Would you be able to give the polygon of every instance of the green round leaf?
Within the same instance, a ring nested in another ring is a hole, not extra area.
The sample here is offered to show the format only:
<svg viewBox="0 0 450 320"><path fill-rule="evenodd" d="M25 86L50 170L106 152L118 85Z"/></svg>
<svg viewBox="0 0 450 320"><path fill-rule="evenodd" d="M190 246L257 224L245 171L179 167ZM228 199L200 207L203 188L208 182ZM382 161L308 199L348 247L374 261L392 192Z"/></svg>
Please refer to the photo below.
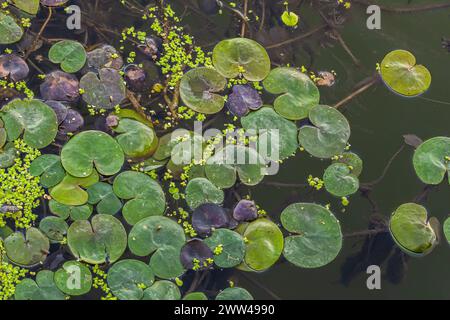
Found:
<svg viewBox="0 0 450 320"><path fill-rule="evenodd" d="M40 4L39 0L12 0L13 5L25 12L33 15L37 14L37 13L39 9L39 4Z"/></svg>
<svg viewBox="0 0 450 320"><path fill-rule="evenodd" d="M122 207L122 203L118 197L115 194L111 185L107 183L99 182L87 188L87 192L89 196L88 201L89 204L96 205L96 209L97 213L102 214L108 214L113 215L117 213Z"/></svg>
<svg viewBox="0 0 450 320"><path fill-rule="evenodd" d="M450 172L450 137L434 137L422 143L416 150L413 157L413 163L416 174L424 183L429 184L436 185L442 182L446 173ZM448 179L450 184L450 173Z"/></svg>
<svg viewBox="0 0 450 320"><path fill-rule="evenodd" d="M448 218L444 221L443 228L443 232L446 239L449 244L450 244L450 218Z"/></svg>
<svg viewBox="0 0 450 320"><path fill-rule="evenodd" d="M163 215L166 208L166 204L165 195L159 183L147 175L143 173L132 171L126 171L121 173L115 178L113 186L114 193L121 199L128 200L123 207L122 213L126 221L131 225L133 225L144 218L151 216L156 216Z"/></svg>
<svg viewBox="0 0 450 320"><path fill-rule="evenodd" d="M180 292L177 286L172 282L164 280L157 281L149 288L145 289L144 293L143 300L180 300L181 296Z"/></svg>
<svg viewBox="0 0 450 320"><path fill-rule="evenodd" d="M13 142L9 142L2 148L0 148L0 168L7 168L13 165L18 155L18 152L15 147Z"/></svg>
<svg viewBox="0 0 450 320"><path fill-rule="evenodd" d="M98 109L112 109L123 101L126 96L126 87L123 79L118 70L111 68L101 68L97 77L97 73L90 72L86 73L80 80L80 87L84 92L82 96L83 100L88 104Z"/></svg>
<svg viewBox="0 0 450 320"><path fill-rule="evenodd" d="M228 188L233 186L236 180L236 172L243 184L251 186L256 185L263 180L265 173L265 162L255 149L240 145L233 145L229 144L224 148L216 151L214 155L207 160L205 168L205 173L208 179L215 185L220 188Z"/></svg>
<svg viewBox="0 0 450 320"><path fill-rule="evenodd" d="M292 68L281 67L272 70L269 75L264 81L263 84L266 90L273 94L283 94L275 99L274 104L274 109L282 116L291 120L298 120L307 118L310 110L319 104L320 96L319 90L312 80L305 74Z"/></svg>
<svg viewBox="0 0 450 320"><path fill-rule="evenodd" d="M185 295L182 300L208 300L208 297L202 292L192 292Z"/></svg>
<svg viewBox="0 0 450 320"><path fill-rule="evenodd" d="M23 30L16 22L14 18L1 12L0 13L0 44L11 44L17 42L22 38L23 34Z"/></svg>
<svg viewBox="0 0 450 320"><path fill-rule="evenodd" d="M257 111L253 112L246 116L241 118L241 124L245 130L255 130L258 135L258 151L260 155L266 154L269 159L276 161L285 159L295 154L298 147L297 133L297 126L292 122L282 117L271 108L266 106Z"/></svg>
<svg viewBox="0 0 450 320"><path fill-rule="evenodd" d="M164 278L174 278L183 274L184 270L180 261L180 251L186 240L184 231L180 225L174 221L164 216L151 216L141 220L133 226L128 237L128 245L131 252L136 255L142 257L152 255L150 259L150 266L157 277Z"/></svg>
<svg viewBox="0 0 450 320"><path fill-rule="evenodd" d="M354 175L348 165L343 163L333 163L326 169L323 178L325 187L328 192L338 197L342 197L347 196L353 194L357 192L359 188L359 180L356 175Z"/></svg>
<svg viewBox="0 0 450 320"><path fill-rule="evenodd" d="M196 178L189 181L185 190L186 197L186 201L189 207L193 210L202 204L207 203L221 204L224 200L224 192L216 187L212 182L207 179L203 178Z"/></svg>
<svg viewBox="0 0 450 320"><path fill-rule="evenodd" d="M88 200L88 193L82 188L87 188L92 185L99 181L99 177L98 173L94 170L89 176L82 178L75 177L70 175L66 175L61 182L50 190L50 194L52 198L62 204L69 206L80 206L86 204Z"/></svg>
<svg viewBox="0 0 450 320"><path fill-rule="evenodd" d="M49 201L49 208L52 213L58 216L62 219L66 219L70 217L73 221L80 220L87 220L91 215L93 211L92 206L87 204L83 205L65 205L53 199Z"/></svg>
<svg viewBox="0 0 450 320"><path fill-rule="evenodd" d="M251 294L245 289L238 287L234 287L230 288L227 288L222 291L217 295L215 300L253 300L253 298Z"/></svg>
<svg viewBox="0 0 450 320"><path fill-rule="evenodd" d="M350 135L350 126L346 118L338 111L334 108L322 105L318 105L311 110L308 117L314 126L306 125L300 128L299 135L300 144L312 155L319 158L330 158L335 155L341 154L345 148Z"/></svg>
<svg viewBox="0 0 450 320"><path fill-rule="evenodd" d="M119 144L110 136L104 132L91 130L82 132L74 136L69 142L65 144L61 152L61 157L62 165L68 173L76 177L86 177L90 175L94 169L94 165L98 172L103 175L113 175L120 171L124 162L124 154Z"/></svg>
<svg viewBox="0 0 450 320"><path fill-rule="evenodd" d="M79 42L71 40L64 40L54 44L49 51L49 58L51 62L61 65L62 70L68 73L74 73L82 69L85 64L86 60L86 53L84 47Z"/></svg>
<svg viewBox="0 0 450 320"><path fill-rule="evenodd" d="M397 210L392 214L389 225L391 234L394 240L403 251L414 256L422 256L431 252L434 247L437 243L437 237L433 229L428 220L427 210L423 206L413 203L406 203L397 208Z"/></svg>
<svg viewBox="0 0 450 320"><path fill-rule="evenodd" d="M39 228L43 234L45 234L51 241L59 242L63 241L69 227L67 223L62 218L53 216L49 216L41 220L39 224Z"/></svg>
<svg viewBox="0 0 450 320"><path fill-rule="evenodd" d="M44 262L49 252L49 246L50 248L49 239L36 228L32 227L26 230L26 236L20 232L16 232L8 236L4 241L7 258L16 264L28 267Z"/></svg>
<svg viewBox="0 0 450 320"><path fill-rule="evenodd" d="M7 132L8 140L11 141L16 140L23 132L23 140L28 146L39 149L46 147L55 139L57 133L58 127L56 115L52 108L38 100L25 100L15 99L1 109L0 114Z"/></svg>
<svg viewBox="0 0 450 320"><path fill-rule="evenodd" d="M216 93L223 91L226 85L226 79L218 73L215 69L204 67L199 67L191 70L185 73L180 83L180 95L183 101L188 107L197 112L207 114L213 114L219 112L224 107L225 101L224 97Z"/></svg>
<svg viewBox="0 0 450 320"><path fill-rule="evenodd" d="M287 10L285 11L284 11L281 17L282 21L286 26L293 27L297 26L299 19L298 15L293 12Z"/></svg>
<svg viewBox="0 0 450 320"><path fill-rule="evenodd" d="M138 121L126 118L119 120L119 125L113 129L114 131L119 134L116 138L117 141L122 148L125 155L131 158L146 158L153 154L158 144L158 140L153 129Z"/></svg>
<svg viewBox="0 0 450 320"><path fill-rule="evenodd" d="M65 300L65 296L57 287L54 280L54 272L47 270L41 270L36 276L36 281L29 278L22 280L17 286L15 292L15 300Z"/></svg>
<svg viewBox="0 0 450 320"><path fill-rule="evenodd" d="M69 247L73 255L78 259L91 264L101 264L107 262L114 262L120 258L126 249L127 237L125 229L119 220L110 215L97 214L92 218L91 222L84 220L75 221L69 228L67 237Z"/></svg>
<svg viewBox="0 0 450 320"><path fill-rule="evenodd" d="M30 174L33 176L40 176L40 183L46 188L50 188L56 185L62 181L65 175L65 171L61 163L59 155L49 154L44 154L35 159L32 163L30 167Z"/></svg>
<svg viewBox="0 0 450 320"><path fill-rule="evenodd" d="M90 269L85 265L77 261L66 261L61 268L56 271L54 276L54 280L58 289L67 294L73 296L78 296L83 295L87 293L91 290L92 284L92 275Z"/></svg>
<svg viewBox="0 0 450 320"><path fill-rule="evenodd" d="M128 259L126 260L122 260L116 263L108 270L107 280L108 284L114 296L121 300L141 300L144 295L144 290L152 285L154 281L154 275L150 267L143 262L136 260Z"/></svg>
<svg viewBox="0 0 450 320"><path fill-rule="evenodd" d="M245 239L246 237L246 251L244 259L245 264L242 264L239 268L250 271L263 271L269 268L278 261L283 249L283 245L284 241L282 233L277 225L271 221L265 218L261 218L242 226L242 234Z"/></svg>
<svg viewBox="0 0 450 320"><path fill-rule="evenodd" d="M354 176L359 177L362 172L363 168L363 162L361 158L356 154L351 152L346 152L336 157L338 158L333 159L333 163L341 163L345 164L349 167L351 171Z"/></svg>
<svg viewBox="0 0 450 320"><path fill-rule="evenodd" d="M215 47L213 51L213 64L219 73L228 78L234 78L241 74L249 81L261 81L269 74L271 65L269 56L263 46L253 40L242 38L236 38L220 41Z"/></svg>
<svg viewBox="0 0 450 320"><path fill-rule="evenodd" d="M384 82L390 89L399 94L410 97L417 96L422 94L427 91L431 84L431 74L425 66L421 65L416 65L416 57L411 53L404 50L395 50L386 55L381 64L381 71L380 69L381 76Z"/></svg>
<svg viewBox="0 0 450 320"><path fill-rule="evenodd" d="M204 243L205 242L214 254L214 262L218 267L223 268L231 268L236 266L240 264L243 260L245 253L245 244L243 239L241 235L231 230L225 229L217 229L213 231L211 236L205 239Z"/></svg>
<svg viewBox="0 0 450 320"><path fill-rule="evenodd" d="M316 268L324 266L334 260L342 248L342 234L340 224L332 212L322 206L311 203L296 203L287 207L281 214L281 221L284 228L295 235L286 237L285 241L285 245L283 253L285 258L296 266L304 268Z"/></svg>

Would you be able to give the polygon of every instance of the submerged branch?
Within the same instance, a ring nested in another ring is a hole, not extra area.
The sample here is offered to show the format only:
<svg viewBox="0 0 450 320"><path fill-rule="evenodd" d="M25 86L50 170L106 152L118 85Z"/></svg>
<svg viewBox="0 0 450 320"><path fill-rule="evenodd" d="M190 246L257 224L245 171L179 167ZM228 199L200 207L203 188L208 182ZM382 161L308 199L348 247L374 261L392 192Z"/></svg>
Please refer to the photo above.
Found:
<svg viewBox="0 0 450 320"><path fill-rule="evenodd" d="M357 89L349 95L334 105L334 108L338 108L346 104L350 101L364 92L370 88L375 84L379 82L379 78L377 73L370 79L371 80L361 87Z"/></svg>
<svg viewBox="0 0 450 320"><path fill-rule="evenodd" d="M287 45L309 37L320 31L325 30L323 29L328 28L328 24L324 24L309 31L297 37L292 38L278 43L272 45L266 46L266 49L272 49Z"/></svg>

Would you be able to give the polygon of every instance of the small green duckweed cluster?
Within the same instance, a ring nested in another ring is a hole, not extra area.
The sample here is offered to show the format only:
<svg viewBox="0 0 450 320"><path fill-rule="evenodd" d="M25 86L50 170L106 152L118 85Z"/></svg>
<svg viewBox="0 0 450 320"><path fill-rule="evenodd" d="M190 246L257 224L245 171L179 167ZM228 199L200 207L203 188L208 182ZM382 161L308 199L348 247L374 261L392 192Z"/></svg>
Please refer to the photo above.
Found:
<svg viewBox="0 0 450 320"><path fill-rule="evenodd" d="M28 228L33 224L37 217L32 211L40 205L40 198L45 194L44 190L40 184L40 178L32 176L29 171L32 161L41 155L39 150L27 146L21 138L14 141L14 145L19 154L15 160L13 166L5 169L0 169L0 206L12 206L17 208L17 211L13 212L0 213L0 226L5 226L9 218L13 220L16 228Z"/></svg>
<svg viewBox="0 0 450 320"><path fill-rule="evenodd" d="M8 300L14 296L16 286L28 275L29 271L26 269L14 265L7 262L3 259L5 252L3 242L0 238L0 300Z"/></svg>

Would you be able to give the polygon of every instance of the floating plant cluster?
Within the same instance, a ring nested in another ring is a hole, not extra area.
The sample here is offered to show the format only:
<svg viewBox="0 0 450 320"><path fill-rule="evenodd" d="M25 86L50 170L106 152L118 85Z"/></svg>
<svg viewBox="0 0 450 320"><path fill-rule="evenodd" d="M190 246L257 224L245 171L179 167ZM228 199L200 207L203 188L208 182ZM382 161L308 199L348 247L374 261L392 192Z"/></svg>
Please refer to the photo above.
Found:
<svg viewBox="0 0 450 320"><path fill-rule="evenodd" d="M153 26L149 31L125 30L123 44L130 38L146 54L139 56L133 51L125 58L123 49L104 44L89 48L77 40L46 41L40 51L51 66L45 74L37 74L27 58L41 35L36 35L25 56L17 49L10 49L0 56L0 73L3 83L0 116L0 262L2 299L46 299L61 300L79 296L126 300L155 299L253 299L248 291L232 284L213 294L185 285L202 272L235 268L248 272L263 272L283 259L300 268L319 268L332 262L342 249L343 237L340 221L327 206L316 203L292 203L280 212L265 213L251 198L241 195L232 201L225 201L236 185L255 186L265 179L264 169L272 160L281 163L302 150L313 157L330 162L323 175L324 188L334 197L345 198L359 191L363 162L359 155L349 150L350 124L337 108L321 104L320 90L310 76L293 67L273 67L266 49L256 41L242 37L218 41L209 58L202 57L203 51L182 52L188 45L193 49L192 38L184 34L183 46L172 48L159 28L177 20L170 6L144 8L144 21ZM392 237L401 249L412 255L425 255L437 244L437 233L425 207L408 202L395 209L389 224ZM380 64L379 76L390 90L405 96L416 96L426 91L431 83L430 71L416 63L414 56L407 51L397 50L388 54ZM245 130L258 130L253 146L248 141L229 143L221 149L213 149L214 141L192 131L191 123L174 112L190 110L200 118L215 114L235 116L235 126ZM434 137L418 145L412 160L417 175L426 185L448 183L450 166L450 137ZM33 15L40 9L59 10L70 1L65 0L13 1L0 12L0 44L14 46L31 34L19 21L24 14ZM182 69L182 76L175 86L152 78L155 69L166 67L179 74L178 69L162 63L165 53L175 57L173 50L180 50L179 55L200 61L196 66ZM151 92L168 106L171 126L163 126L165 118L158 117L157 103L142 107L138 92ZM261 154L259 147L270 133L265 129L276 129L279 136L277 153ZM175 158L186 158L184 151L194 143L201 145L202 160L179 164ZM261 160L255 164L243 164L226 158L238 153ZM41 84L30 94L26 84L38 79ZM450 223L448 219L444 224L444 232L450 241ZM175 26L171 32L184 32Z"/></svg>

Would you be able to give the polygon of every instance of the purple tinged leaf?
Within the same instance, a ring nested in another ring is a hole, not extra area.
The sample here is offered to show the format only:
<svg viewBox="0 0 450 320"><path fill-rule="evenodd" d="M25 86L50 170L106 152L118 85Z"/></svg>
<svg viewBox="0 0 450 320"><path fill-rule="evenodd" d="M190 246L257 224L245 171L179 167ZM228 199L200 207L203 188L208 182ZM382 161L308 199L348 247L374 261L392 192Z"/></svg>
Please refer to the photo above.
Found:
<svg viewBox="0 0 450 320"><path fill-rule="evenodd" d="M181 250L180 256L180 260L185 269L193 269L198 270L198 268L203 268L211 264L206 261L213 258L213 254L211 250L202 240L198 239L193 239L186 243Z"/></svg>
<svg viewBox="0 0 450 320"><path fill-rule="evenodd" d="M20 81L24 79L28 76L29 72L29 68L25 61L17 55L11 54L0 55L0 78L4 78L9 77L13 81Z"/></svg>
<svg viewBox="0 0 450 320"><path fill-rule="evenodd" d="M144 70L136 65L130 65L125 68L125 73L124 78L126 82L129 89L133 91L141 91L145 89L146 85L147 74L146 74L145 70Z"/></svg>
<svg viewBox="0 0 450 320"><path fill-rule="evenodd" d="M231 222L231 218L228 212L223 208L215 204L210 203L206 203L201 205L194 210L192 217L192 223L193 227L200 236L205 236L210 234L213 228L225 228L229 227Z"/></svg>
<svg viewBox="0 0 450 320"><path fill-rule="evenodd" d="M57 101L51 100L49 101L45 101L45 103L49 106L55 111L57 118L58 124L60 124L66 119L68 112L68 110L69 108L63 104L64 103Z"/></svg>
<svg viewBox="0 0 450 320"><path fill-rule="evenodd" d="M70 74L60 71L55 71L46 76L45 81L41 84L40 89L41 95L44 100L54 100L59 101L74 102L78 100L80 94L79 91L79 81L74 75Z"/></svg>
<svg viewBox="0 0 450 320"><path fill-rule="evenodd" d="M228 97L227 106L230 112L234 115L240 117L244 116L251 110L256 110L260 108L263 104L262 100L258 92L253 88L248 85L234 85L231 93Z"/></svg>
<svg viewBox="0 0 450 320"><path fill-rule="evenodd" d="M245 221L250 221L255 220L258 216L258 211L254 202L249 200L243 199L235 206L233 213L233 218L240 222Z"/></svg>
<svg viewBox="0 0 450 320"><path fill-rule="evenodd" d="M73 109L69 109L67 115L67 116L61 124L60 128L63 132L67 133L71 133L76 131L81 128L84 124L84 120L80 113L77 111Z"/></svg>
<svg viewBox="0 0 450 320"><path fill-rule="evenodd" d="M416 148L423 143L423 140L418 137L417 135L411 134L405 134L404 136L403 134L404 141L406 144L415 148Z"/></svg>

